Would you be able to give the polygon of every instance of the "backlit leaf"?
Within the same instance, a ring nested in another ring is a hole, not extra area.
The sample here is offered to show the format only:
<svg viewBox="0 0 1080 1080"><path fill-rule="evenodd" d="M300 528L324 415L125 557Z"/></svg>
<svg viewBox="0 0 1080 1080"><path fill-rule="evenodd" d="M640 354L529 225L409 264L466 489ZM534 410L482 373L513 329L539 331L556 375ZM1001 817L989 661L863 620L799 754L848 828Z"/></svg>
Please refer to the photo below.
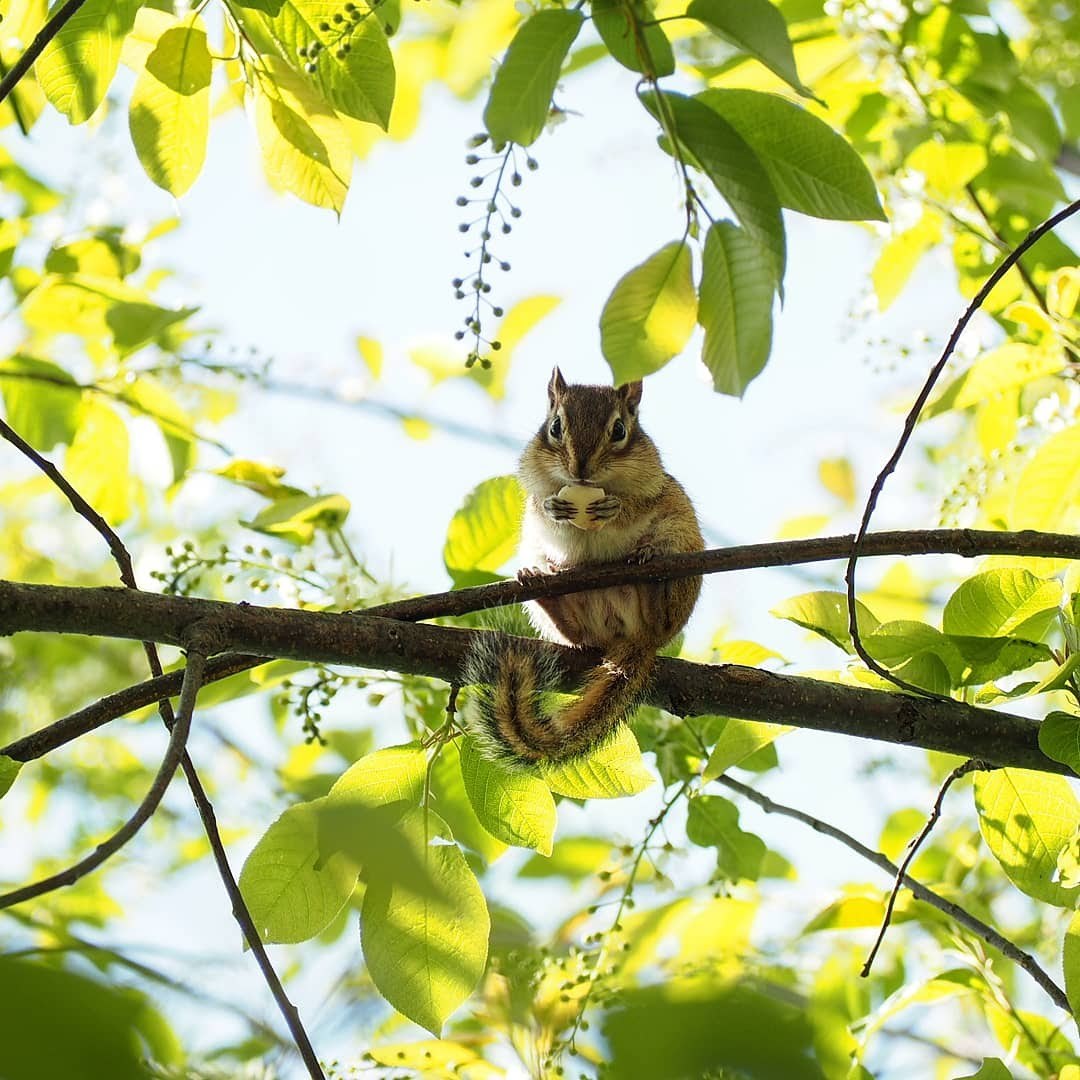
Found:
<svg viewBox="0 0 1080 1080"><path fill-rule="evenodd" d="M69 373L53 363L22 354L17 354L0 362L0 385L7 421L31 446L42 451L50 450L59 443L69 444L74 437L78 424L82 393Z"/></svg>
<svg viewBox="0 0 1080 1080"><path fill-rule="evenodd" d="M702 781L706 782L715 778L792 729L788 726L727 718L702 774Z"/></svg>
<svg viewBox="0 0 1080 1080"><path fill-rule="evenodd" d="M682 241L676 241L666 245L620 279L605 304L600 318L601 348L617 385L639 379L661 368L684 348L693 330L697 311L697 298L693 290L691 249Z"/></svg>
<svg viewBox="0 0 1080 1080"><path fill-rule="evenodd" d="M849 653L853 651L849 630L847 599L843 592L819 591L803 594L785 601L770 611L774 616L791 621L824 637ZM856 600L856 608L860 637L872 633L880 626L879 621L867 607Z"/></svg>
<svg viewBox="0 0 1080 1080"><path fill-rule="evenodd" d="M1063 777L1015 769L999 769L976 774L975 797L981 832L987 844L1012 882L1030 896L1043 902L1067 908L1076 906L1077 893L1054 882L1057 859L1080 823L1080 805L1069 783Z"/></svg>
<svg viewBox="0 0 1080 1080"><path fill-rule="evenodd" d="M1040 578L1022 568L1001 568L978 574L961 584L948 600L943 613L942 626L947 634L980 637L1014 636L1034 641L1040 640L1056 619L1062 592L1061 584L1053 579Z"/></svg>
<svg viewBox="0 0 1080 1080"><path fill-rule="evenodd" d="M1047 531L1072 532L1080 525L1080 423L1066 428L1052 436L1039 448L1023 470L1016 484L1010 524L1015 529L1034 529Z"/></svg>
<svg viewBox="0 0 1080 1080"><path fill-rule="evenodd" d="M438 1036L445 1020L472 992L485 969L490 922L484 896L460 849L452 841L447 827L435 814L416 808L405 815L400 827L430 881L427 888L419 889L391 876L376 876L370 881L364 897L361 919L363 951L368 970L380 993L402 1014Z"/></svg>
<svg viewBox="0 0 1080 1080"><path fill-rule="evenodd" d="M497 572L514 554L518 546L524 505L524 493L515 476L501 476L484 481L469 493L464 504L451 520L443 552L444 563L456 587L487 583L497 578Z"/></svg>
<svg viewBox="0 0 1080 1080"><path fill-rule="evenodd" d="M482 824L495 837L507 844L536 849L543 855L550 855L557 817L555 804L548 785L535 774L524 770L511 770L482 756L468 739L460 748L462 774L468 796Z"/></svg>
<svg viewBox="0 0 1080 1080"><path fill-rule="evenodd" d="M622 724L604 744L587 755L564 762L543 762L539 771L552 792L576 799L603 798L616 798L639 793L653 784L654 778L646 766L635 736L628 726Z"/></svg>
<svg viewBox="0 0 1080 1080"><path fill-rule="evenodd" d="M204 161L209 130L211 63L206 31L199 16L193 14L185 24L165 31L148 57L132 93L129 115L131 134L140 161L151 180L160 187L178 196L187 191L200 172Z"/></svg>

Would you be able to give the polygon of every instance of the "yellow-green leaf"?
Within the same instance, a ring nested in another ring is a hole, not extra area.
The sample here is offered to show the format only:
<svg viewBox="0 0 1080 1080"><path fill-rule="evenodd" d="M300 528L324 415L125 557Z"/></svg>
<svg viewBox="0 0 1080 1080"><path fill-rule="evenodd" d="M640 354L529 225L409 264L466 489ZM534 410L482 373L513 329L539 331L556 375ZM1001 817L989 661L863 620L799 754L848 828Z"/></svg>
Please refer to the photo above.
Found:
<svg viewBox="0 0 1080 1080"><path fill-rule="evenodd" d="M325 800L291 806L269 827L246 860L239 879L239 885L262 939L267 942L289 943L307 940L319 933L331 922L348 900L356 884L358 865L346 852L336 851L327 858L322 857L319 840L319 807Z"/></svg>
<svg viewBox="0 0 1080 1080"><path fill-rule="evenodd" d="M684 348L694 328L697 312L697 299L693 285L691 252L684 241L676 241L666 245L620 279L605 304L600 321L602 351L612 371L617 385L636 380L661 368Z"/></svg>
<svg viewBox="0 0 1080 1080"><path fill-rule="evenodd" d="M654 778L646 766L635 736L628 726L622 724L608 741L586 756L563 762L549 762L541 765L541 774L551 791L572 798L616 798L639 793L653 784Z"/></svg>
<svg viewBox="0 0 1080 1080"><path fill-rule="evenodd" d="M256 124L265 175L275 190L291 192L312 205L331 208L340 216L351 179L353 153L348 133L336 114L316 91L312 83L297 73L284 61L272 56L261 58L268 71L256 84Z"/></svg>
<svg viewBox="0 0 1080 1080"><path fill-rule="evenodd" d="M427 760L425 752L417 745L408 744L380 749L361 758L346 770L332 786L327 797L332 803L348 803L375 806L398 801L418 801L422 793Z"/></svg>
<svg viewBox="0 0 1080 1080"><path fill-rule="evenodd" d="M117 69L123 40L132 28L142 0L86 0L45 48L35 64L35 75L48 100L75 125L86 121L101 103ZM51 16L62 5L58 0L49 11Z"/></svg>
<svg viewBox="0 0 1080 1080"><path fill-rule="evenodd" d="M129 475L130 440L126 426L115 410L99 401L91 400L84 403L78 430L66 454L64 469L66 476L83 496L106 520L115 525L125 520L129 513L130 480Z"/></svg>
<svg viewBox="0 0 1080 1080"><path fill-rule="evenodd" d="M1016 530L1029 529L1074 533L1080 525L1080 423L1058 432L1039 448L1018 479L1013 500L1011 526Z"/></svg>
<svg viewBox="0 0 1080 1080"><path fill-rule="evenodd" d="M1080 1015L1080 911L1072 917L1066 931L1063 948L1063 968L1066 994L1074 1015Z"/></svg>
<svg viewBox="0 0 1080 1080"><path fill-rule="evenodd" d="M715 778L730 768L792 729L788 726L728 718L725 722L702 775L702 780L706 782Z"/></svg>
<svg viewBox="0 0 1080 1080"><path fill-rule="evenodd" d="M0 755L0 799L10 790L22 767L22 763L4 755Z"/></svg>
<svg viewBox="0 0 1080 1080"><path fill-rule="evenodd" d="M177 196L187 191L201 170L205 157L209 129L210 109L211 60L205 28L199 16L195 13L183 25L170 28L162 34L137 79L130 102L129 124L136 151L148 176L156 185Z"/></svg>
<svg viewBox="0 0 1080 1080"><path fill-rule="evenodd" d="M556 807L549 788L536 774L522 770L512 770L483 756L468 739L460 748L461 769L466 791L480 821L491 834L505 843L535 849L545 856L551 853L557 818Z"/></svg>
<svg viewBox="0 0 1080 1080"><path fill-rule="evenodd" d="M364 898L361 920L363 951L368 970L378 990L398 1011L437 1036L449 1015L469 997L483 973L486 963L490 922L484 895L458 846L452 842L448 827L433 813L417 808L401 818L400 829L426 873L427 887L417 887L398 877L378 875L370 881Z"/></svg>
<svg viewBox="0 0 1080 1080"><path fill-rule="evenodd" d="M1037 900L1067 908L1076 906L1077 893L1056 883L1057 859L1074 834L1080 819L1080 805L1067 780L1059 776L1015 769L999 769L975 775L975 798L983 837L1005 872L1017 887Z"/></svg>
<svg viewBox="0 0 1080 1080"><path fill-rule="evenodd" d="M1013 636L1035 641L1040 641L1056 618L1062 594L1061 584L1057 580L1040 578L1024 569L1012 567L992 570L976 575L961 584L950 597L943 612L942 624L945 634L978 637L994 637Z"/></svg>
<svg viewBox="0 0 1080 1080"><path fill-rule="evenodd" d="M517 479L511 475L485 480L467 496L464 504L451 520L443 552L444 563L457 588L489 582L497 577L497 572L513 555L517 548L523 512L524 494Z"/></svg>
<svg viewBox="0 0 1080 1080"><path fill-rule="evenodd" d="M924 254L942 239L941 219L927 210L915 226L892 237L883 247L871 272L871 278L878 302L878 310L884 312L899 295Z"/></svg>

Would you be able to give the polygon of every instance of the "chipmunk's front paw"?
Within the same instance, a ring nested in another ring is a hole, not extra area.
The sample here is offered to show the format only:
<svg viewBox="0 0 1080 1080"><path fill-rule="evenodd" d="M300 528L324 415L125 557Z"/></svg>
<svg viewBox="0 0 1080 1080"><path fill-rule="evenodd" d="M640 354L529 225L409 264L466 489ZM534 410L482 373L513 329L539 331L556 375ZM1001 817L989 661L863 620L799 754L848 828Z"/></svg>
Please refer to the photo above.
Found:
<svg viewBox="0 0 1080 1080"><path fill-rule="evenodd" d="M550 571L543 568L535 567L524 567L517 570L516 575L517 582L523 585L527 585L547 575Z"/></svg>
<svg viewBox="0 0 1080 1080"><path fill-rule="evenodd" d="M543 503L544 510L551 518L557 521L572 521L578 511L577 504L568 500L554 495L546 498Z"/></svg>
<svg viewBox="0 0 1080 1080"><path fill-rule="evenodd" d="M640 543L628 556L627 561L632 565L642 565L650 561L657 553L655 548L650 543Z"/></svg>
<svg viewBox="0 0 1080 1080"><path fill-rule="evenodd" d="M585 509L586 516L592 521L603 522L610 520L618 513L621 507L621 501L615 495L609 495L587 505Z"/></svg>

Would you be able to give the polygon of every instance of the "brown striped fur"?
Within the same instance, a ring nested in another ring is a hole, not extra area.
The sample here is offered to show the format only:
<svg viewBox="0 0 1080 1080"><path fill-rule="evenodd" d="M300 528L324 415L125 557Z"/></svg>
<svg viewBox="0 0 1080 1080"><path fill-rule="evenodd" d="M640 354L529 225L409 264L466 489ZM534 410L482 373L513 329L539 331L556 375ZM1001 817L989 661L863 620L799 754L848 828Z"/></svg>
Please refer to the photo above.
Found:
<svg viewBox="0 0 1080 1080"><path fill-rule="evenodd" d="M619 388L567 385L556 367L548 389L549 406L545 422L523 452L519 472L527 497L521 548L522 576L617 560L643 563L654 555L701 550L704 546L693 506L680 484L664 470L655 445L639 425L637 413L642 391L640 381ZM525 606L541 637L567 645L600 649L605 662L590 671L580 695L569 706L550 716L542 708L542 694L558 685L560 672L535 660L530 649L507 637L478 643L466 674L467 681L486 684L470 726L488 755L521 764L586 754L629 717L647 689L657 651L686 625L700 592L701 578L622 586L533 601ZM593 484L615 501L602 528L586 532L552 515L551 500L564 485Z"/></svg>

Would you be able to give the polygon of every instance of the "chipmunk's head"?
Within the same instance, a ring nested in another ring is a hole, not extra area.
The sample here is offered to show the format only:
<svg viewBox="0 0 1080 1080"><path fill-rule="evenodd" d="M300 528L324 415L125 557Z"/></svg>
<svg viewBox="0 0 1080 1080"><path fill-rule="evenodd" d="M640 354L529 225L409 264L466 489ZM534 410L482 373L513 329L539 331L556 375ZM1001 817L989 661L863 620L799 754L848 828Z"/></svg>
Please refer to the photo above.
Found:
<svg viewBox="0 0 1080 1080"><path fill-rule="evenodd" d="M569 385L556 366L548 385L548 408L545 420L532 443L523 465L527 473L538 471L555 483L555 488L568 484L592 484L610 491L629 490L637 480L641 465L647 462L658 465L655 447L639 426L638 413L643 388L641 380L617 388L589 385Z"/></svg>

